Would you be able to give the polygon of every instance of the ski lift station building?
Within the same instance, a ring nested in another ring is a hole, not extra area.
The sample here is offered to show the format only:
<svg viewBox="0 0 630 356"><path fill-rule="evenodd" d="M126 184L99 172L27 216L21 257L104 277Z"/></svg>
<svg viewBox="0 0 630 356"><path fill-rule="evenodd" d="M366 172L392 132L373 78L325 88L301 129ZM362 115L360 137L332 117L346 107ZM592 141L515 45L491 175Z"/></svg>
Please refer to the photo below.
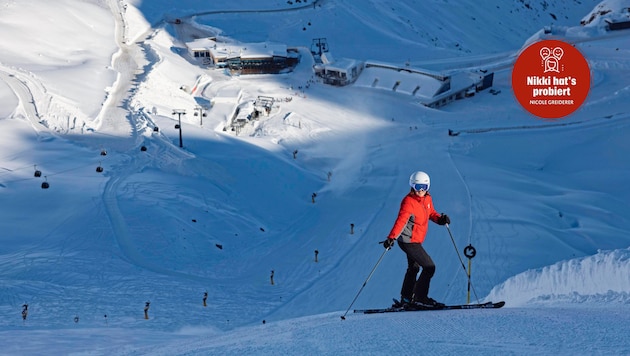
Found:
<svg viewBox="0 0 630 356"><path fill-rule="evenodd" d="M324 83L337 86L344 86L355 82L359 77L364 67L364 62L352 59L343 58L339 60L334 60L330 53L326 52L321 55L321 63L315 65L314 68L315 74L320 77Z"/></svg>
<svg viewBox="0 0 630 356"><path fill-rule="evenodd" d="M189 52L192 57L205 65L210 65L220 68L227 68L234 72L241 74L275 74L291 70L300 61L300 55L297 48L290 48L283 44L272 43L271 42L237 44L231 43L217 42L216 38L202 38L186 43Z"/></svg>
<svg viewBox="0 0 630 356"><path fill-rule="evenodd" d="M314 73L322 79L323 83L338 86L343 86L352 84L356 86L385 90L412 96L418 99L419 103L428 107L437 108L459 99L472 96L477 92L493 86L493 72L468 70L456 71L446 74L406 66L401 67L385 63L371 62L363 62L351 59L334 60L330 53L326 52L321 55L321 62L314 66Z"/></svg>
<svg viewBox="0 0 630 356"><path fill-rule="evenodd" d="M364 70L353 85L391 91L412 96L422 105L433 108L441 107L455 100L461 99L472 96L479 91L492 87L494 73L486 71L464 70L446 74L413 68L407 66L403 67L394 66L389 64L373 62L366 62Z"/></svg>

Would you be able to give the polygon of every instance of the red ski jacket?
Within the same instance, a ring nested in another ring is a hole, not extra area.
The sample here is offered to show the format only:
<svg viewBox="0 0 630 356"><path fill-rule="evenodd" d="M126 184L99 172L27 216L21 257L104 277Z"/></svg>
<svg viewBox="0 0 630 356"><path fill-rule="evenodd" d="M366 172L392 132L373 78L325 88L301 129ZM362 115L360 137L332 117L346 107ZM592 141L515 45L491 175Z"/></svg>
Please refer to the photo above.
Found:
<svg viewBox="0 0 630 356"><path fill-rule="evenodd" d="M441 214L437 213L433 206L432 199L428 192L423 198L411 192L403 198L397 218L391 231L387 237L391 239L396 239L400 237L402 242L409 243L421 243L424 241L428 227L428 221L430 220L436 223Z"/></svg>

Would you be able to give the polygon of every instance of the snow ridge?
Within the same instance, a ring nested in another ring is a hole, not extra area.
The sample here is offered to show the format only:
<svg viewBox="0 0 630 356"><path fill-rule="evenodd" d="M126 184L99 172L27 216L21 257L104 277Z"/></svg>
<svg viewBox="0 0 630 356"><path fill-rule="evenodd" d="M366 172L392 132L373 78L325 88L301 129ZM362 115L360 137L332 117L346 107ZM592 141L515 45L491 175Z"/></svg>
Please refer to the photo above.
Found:
<svg viewBox="0 0 630 356"><path fill-rule="evenodd" d="M535 270L529 270L510 278L490 291L487 300L510 300L510 306L518 306L535 302L548 302L567 301L578 302L617 301L623 303L630 303L630 248L608 251L600 251L595 255L561 262ZM602 290L608 292L602 294Z"/></svg>

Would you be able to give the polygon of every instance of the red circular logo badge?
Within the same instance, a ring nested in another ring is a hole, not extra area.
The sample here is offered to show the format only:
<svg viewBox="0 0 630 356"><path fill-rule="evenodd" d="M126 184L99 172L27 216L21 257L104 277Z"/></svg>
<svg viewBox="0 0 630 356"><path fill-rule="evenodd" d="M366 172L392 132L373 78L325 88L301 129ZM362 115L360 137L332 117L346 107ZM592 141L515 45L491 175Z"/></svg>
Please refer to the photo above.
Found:
<svg viewBox="0 0 630 356"><path fill-rule="evenodd" d="M512 85L515 97L518 101L527 111L536 116L548 119L562 118L572 113L579 108L586 98L590 88L590 70L587 62L583 55L574 47L566 42L555 40L544 40L534 43L523 50L515 62L512 74Z"/></svg>

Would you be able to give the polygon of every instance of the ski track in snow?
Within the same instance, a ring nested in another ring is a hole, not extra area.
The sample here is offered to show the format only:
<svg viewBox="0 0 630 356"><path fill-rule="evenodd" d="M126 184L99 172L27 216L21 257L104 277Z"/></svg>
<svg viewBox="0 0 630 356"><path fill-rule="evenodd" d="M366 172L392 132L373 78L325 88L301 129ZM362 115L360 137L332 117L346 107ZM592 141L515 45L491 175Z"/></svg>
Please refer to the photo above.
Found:
<svg viewBox="0 0 630 356"><path fill-rule="evenodd" d="M18 98L19 102L25 113L27 120L29 121L35 132L40 132L46 129L39 123L39 115L35 99L30 88L37 88L38 86L31 84L32 85L27 84L30 79L26 75L22 74L15 70L9 70L0 66L0 80L4 81L12 90Z"/></svg>

